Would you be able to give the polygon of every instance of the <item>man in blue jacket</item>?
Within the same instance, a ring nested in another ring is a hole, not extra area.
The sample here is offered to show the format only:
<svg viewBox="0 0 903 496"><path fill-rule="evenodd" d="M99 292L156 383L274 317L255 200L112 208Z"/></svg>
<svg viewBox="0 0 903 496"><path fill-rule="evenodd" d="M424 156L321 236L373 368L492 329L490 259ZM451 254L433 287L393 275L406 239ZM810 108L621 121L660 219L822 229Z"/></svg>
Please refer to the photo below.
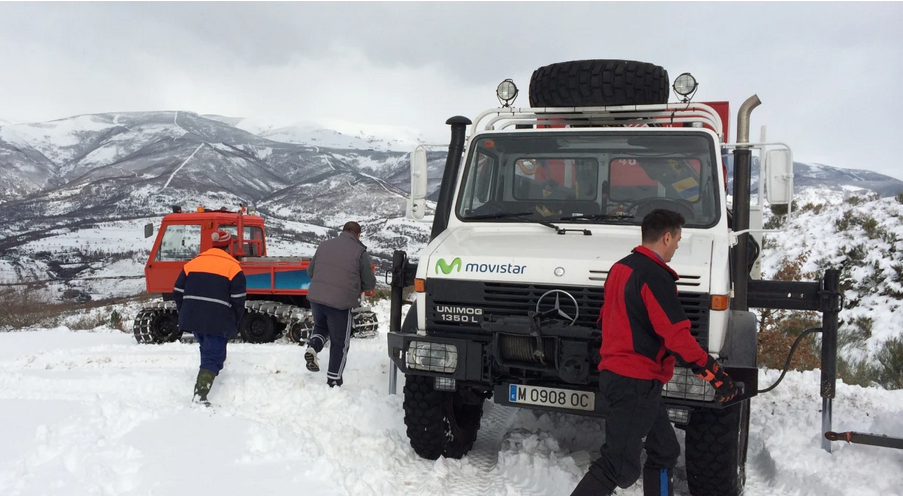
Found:
<svg viewBox="0 0 903 496"><path fill-rule="evenodd" d="M185 265L175 284L173 295L179 314L179 326L181 330L193 333L200 347L201 362L194 390L193 401L210 407L207 397L215 378L223 367L226 356L227 341L237 335L239 323L243 313L246 296L246 280L239 263L228 251L233 239L228 232L218 231L211 234L213 248L206 250Z"/></svg>
<svg viewBox="0 0 903 496"><path fill-rule="evenodd" d="M360 242L361 226L356 222L347 222L339 236L320 244L307 269L311 282L307 297L310 302L315 325L305 355L307 370L319 372L318 352L322 351L327 339L331 342L327 381L330 387L341 386L343 382L343 373L346 362L352 327L351 309L359 305L360 293L374 289L376 281L371 262L364 245Z"/></svg>

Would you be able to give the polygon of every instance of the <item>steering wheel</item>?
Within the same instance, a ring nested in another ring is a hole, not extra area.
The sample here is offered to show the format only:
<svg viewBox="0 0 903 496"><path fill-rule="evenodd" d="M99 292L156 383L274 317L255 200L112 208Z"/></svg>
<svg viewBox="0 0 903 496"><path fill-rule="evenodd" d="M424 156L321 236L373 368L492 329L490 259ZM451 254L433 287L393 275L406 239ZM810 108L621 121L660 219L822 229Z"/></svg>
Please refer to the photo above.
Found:
<svg viewBox="0 0 903 496"><path fill-rule="evenodd" d="M694 217L692 205L686 200L663 197L653 197L639 200L638 200L629 205L628 209L633 211L634 217L641 220L646 215L656 209L665 209L677 212L684 216L686 220Z"/></svg>

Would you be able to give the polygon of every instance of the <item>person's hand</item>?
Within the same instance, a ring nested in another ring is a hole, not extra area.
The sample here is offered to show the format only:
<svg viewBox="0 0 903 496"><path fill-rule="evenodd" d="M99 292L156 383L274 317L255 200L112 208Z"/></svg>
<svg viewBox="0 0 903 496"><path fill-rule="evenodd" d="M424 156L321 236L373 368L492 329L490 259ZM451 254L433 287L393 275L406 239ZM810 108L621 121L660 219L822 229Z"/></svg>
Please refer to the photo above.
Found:
<svg viewBox="0 0 903 496"><path fill-rule="evenodd" d="M726 374L718 362L710 355L709 355L705 366L694 370L697 376L710 383L715 390L715 401L722 402L727 402L735 398L741 392L735 384L733 380Z"/></svg>

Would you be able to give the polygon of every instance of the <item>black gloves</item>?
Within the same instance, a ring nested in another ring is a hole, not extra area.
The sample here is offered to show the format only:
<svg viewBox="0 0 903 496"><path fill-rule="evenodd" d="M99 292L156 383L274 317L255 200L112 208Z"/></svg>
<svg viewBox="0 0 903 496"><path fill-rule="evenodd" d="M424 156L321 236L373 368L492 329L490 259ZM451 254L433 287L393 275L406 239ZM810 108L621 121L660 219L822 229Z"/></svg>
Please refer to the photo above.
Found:
<svg viewBox="0 0 903 496"><path fill-rule="evenodd" d="M709 354L705 367L695 367L693 371L697 376L711 384L715 390L715 401L722 402L727 402L735 398L740 392L740 391L729 376L723 370L719 363Z"/></svg>

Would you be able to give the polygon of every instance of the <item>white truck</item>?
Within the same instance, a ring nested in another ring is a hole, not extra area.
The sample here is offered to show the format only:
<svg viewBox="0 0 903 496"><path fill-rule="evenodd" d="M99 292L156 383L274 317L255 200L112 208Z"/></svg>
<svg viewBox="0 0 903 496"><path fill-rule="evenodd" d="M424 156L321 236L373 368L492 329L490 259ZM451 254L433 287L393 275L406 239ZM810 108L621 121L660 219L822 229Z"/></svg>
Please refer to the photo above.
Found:
<svg viewBox="0 0 903 496"><path fill-rule="evenodd" d="M604 417L606 408L597 389L601 333L597 322L603 300L603 288L609 268L640 243L640 225L645 214L659 207L679 212L686 218L681 245L670 264L678 274L679 297L692 323L691 333L705 349L720 359L731 376L745 384L745 394L727 406L713 402L714 389L681 366L663 390L672 422L686 430L686 462L690 489L693 495L738 495L743 486L750 398L757 393L757 324L748 304L778 308L810 308L822 283L763 283L755 287L749 276L759 249L749 234L761 230L760 200L750 195L751 152L757 151L769 204L790 204L792 192L792 162L789 148L780 144L748 143L749 116L759 99L751 96L739 109L737 144L727 144L728 102L692 103L697 83L689 73L680 74L672 87L682 102L667 103L671 87L665 69L649 63L617 60L587 60L554 64L535 70L530 83L530 108L510 107L519 90L507 79L496 90L502 106L482 113L473 122L461 116L448 119L452 135L429 242L416 265L396 251L393 272L393 302L388 354L404 376L405 423L412 447L422 458L461 457L471 449L478 432L484 402ZM422 148L412 155L412 187L409 216L425 217L426 156ZM413 283L416 297L404 323L400 323L402 287ZM734 151L733 211L728 210L727 152Z"/></svg>

